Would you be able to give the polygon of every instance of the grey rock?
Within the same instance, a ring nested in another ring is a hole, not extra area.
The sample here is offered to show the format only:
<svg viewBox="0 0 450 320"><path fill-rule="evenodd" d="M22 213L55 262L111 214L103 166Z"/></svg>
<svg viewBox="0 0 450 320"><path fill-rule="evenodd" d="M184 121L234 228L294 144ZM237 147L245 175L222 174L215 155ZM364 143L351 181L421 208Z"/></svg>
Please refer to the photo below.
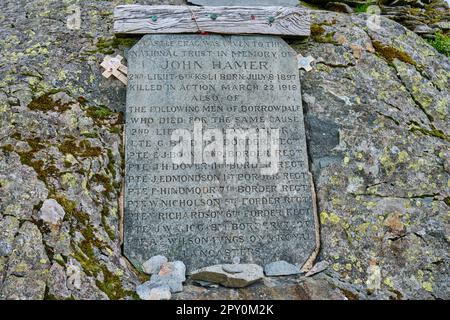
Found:
<svg viewBox="0 0 450 320"><path fill-rule="evenodd" d="M430 25L430 27L434 28L438 28L442 30L449 30L450 28L450 21L439 21L441 22L437 22Z"/></svg>
<svg viewBox="0 0 450 320"><path fill-rule="evenodd" d="M186 279L186 268L183 262L179 261L169 262L162 264L162 265L158 273L151 276L149 283L153 285L167 285L172 293L179 292L183 291L183 283Z"/></svg>
<svg viewBox="0 0 450 320"><path fill-rule="evenodd" d="M8 256L12 251L14 238L19 228L19 220L11 216L7 216L0 220L0 256Z"/></svg>
<svg viewBox="0 0 450 320"><path fill-rule="evenodd" d="M264 276L262 267L255 264L241 264L238 266L242 267L242 272L236 273L229 273L224 270L223 265L216 265L203 268L192 272L191 277L194 280L198 280L210 282L219 284L226 287L238 288L242 288L252 284L263 278Z"/></svg>
<svg viewBox="0 0 450 320"><path fill-rule="evenodd" d="M66 273L64 267L57 263L53 263L49 271L49 276L47 281L48 293L52 298L59 299L65 299L70 298L71 294L68 288L67 284L67 280Z"/></svg>
<svg viewBox="0 0 450 320"><path fill-rule="evenodd" d="M297 277L273 277L239 290L223 287L208 289L198 287L175 294L196 299L381 299L450 299L447 217L448 177L450 169L448 150L449 122L448 100L450 63L422 38L404 28L401 24L413 31L416 24L429 24L428 13L409 24L411 8L382 7L383 15L391 12L392 20L381 16L381 31L367 29L367 14L344 14L316 11L311 16L311 23L324 29L323 36L313 35L304 42L291 41L292 48L303 55L320 58L311 72L300 72L303 98L314 98L303 104L308 134L327 134L327 123L333 134L322 139L309 140L310 162L324 164L314 175L318 209L321 220L321 257L333 264L327 270L299 282ZM84 259L79 248L87 248L92 255L88 265L113 271L119 281L105 285L99 281L106 278L101 272L96 276L79 264L79 289L69 289L74 299L129 299L139 281L125 265L121 264L119 197L122 180L122 123L116 110L126 111L126 87L114 78L105 79L97 66L106 53L128 57L133 38L116 39L111 31L115 1L83 1L81 31L66 28L66 2L48 1L43 12L41 0L24 1L0 1L1 76L0 87L0 222L7 217L38 221L39 205L49 197L48 189L61 198L56 199L66 210L66 220L59 236L64 248L53 248L54 242L48 240L48 230L41 228L42 240L49 249L58 251L67 263L75 256ZM1 298L43 298L46 279L37 263L25 277L8 274L10 255L17 257L21 246L13 239L11 252L0 258ZM55 91L65 91L72 99L66 111L30 109L30 102ZM374 262L381 268L381 286L371 296L367 295L368 279L377 273L367 267ZM447 20L448 9L438 3L438 8L433 20ZM403 53L400 58L410 57L413 64L389 57L393 47ZM78 233L81 225L96 237L87 240ZM400 238L391 238L403 223L406 233ZM387 213L399 213L398 218L384 221ZM359 58L355 57L351 46L361 46ZM92 148L80 148L81 141L89 141ZM108 248L108 253L100 253L98 242ZM311 116L321 120L309 127ZM112 287L109 298L101 289ZM109 110L113 111L100 118L95 115ZM173 4L186 5L184 0L173 0ZM223 259L228 264L236 253ZM72 152L60 152L62 145ZM31 277L31 273L39 274L39 279ZM71 140L77 148L69 148ZM373 47L377 41L384 46ZM92 151L88 157L83 151Z"/></svg>
<svg viewBox="0 0 450 320"><path fill-rule="evenodd" d="M64 209L56 200L52 199L46 199L43 203L43 204L40 211L40 219L41 219L45 222L52 225L59 225L62 221L64 219L65 213Z"/></svg>
<svg viewBox="0 0 450 320"><path fill-rule="evenodd" d="M7 277L3 284L2 289L0 293L0 300L42 300L45 295L46 282L38 276L38 278L32 277L19 277L11 275Z"/></svg>
<svg viewBox="0 0 450 320"><path fill-rule="evenodd" d="M43 299L45 291L47 275L47 270L49 267L49 260L46 254L44 246L42 242L42 237L36 225L28 221L22 224L14 241L14 249L9 257L8 264L4 281L0 294L0 299L24 299L28 300Z"/></svg>
<svg viewBox="0 0 450 320"><path fill-rule="evenodd" d="M415 27L413 31L416 33L421 34L428 34L436 32L434 31L436 30L432 28L427 25L419 25Z"/></svg>
<svg viewBox="0 0 450 320"><path fill-rule="evenodd" d="M5 152L0 148L0 158L2 161L0 164L0 181L2 181L0 192L0 212L4 215L14 216L20 219L26 219L31 217L35 205L47 198L48 191L44 183L37 178L37 174L32 167L22 164L18 155L13 152Z"/></svg>
<svg viewBox="0 0 450 320"><path fill-rule="evenodd" d="M300 273L300 269L298 267L283 260L279 261L276 261L268 264L264 266L264 272L266 276L282 276L298 274Z"/></svg>
<svg viewBox="0 0 450 320"><path fill-rule="evenodd" d="M170 300L171 296L171 292L170 288L166 285L162 285L153 283L150 281L148 281L136 287L136 291L140 298L140 299L145 300Z"/></svg>
<svg viewBox="0 0 450 320"><path fill-rule="evenodd" d="M152 274L157 273L159 272L162 265L168 262L167 258L161 255L157 255L152 257L143 263L143 271L148 274Z"/></svg>

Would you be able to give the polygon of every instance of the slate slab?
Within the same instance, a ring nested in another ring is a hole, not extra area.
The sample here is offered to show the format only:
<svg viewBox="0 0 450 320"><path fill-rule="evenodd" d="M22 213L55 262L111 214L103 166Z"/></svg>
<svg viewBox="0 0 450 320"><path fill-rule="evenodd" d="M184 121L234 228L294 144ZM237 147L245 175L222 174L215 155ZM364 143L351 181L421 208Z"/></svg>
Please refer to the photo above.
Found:
<svg viewBox="0 0 450 320"><path fill-rule="evenodd" d="M137 267L154 254L163 254L169 261L180 260L186 264L188 272L202 267L236 261L261 265L280 260L301 266L318 250L317 220L314 210L314 198L308 164L300 87L295 51L279 37L264 36L174 35L146 35L128 53L128 80L126 110L125 211L124 240L125 254Z"/></svg>

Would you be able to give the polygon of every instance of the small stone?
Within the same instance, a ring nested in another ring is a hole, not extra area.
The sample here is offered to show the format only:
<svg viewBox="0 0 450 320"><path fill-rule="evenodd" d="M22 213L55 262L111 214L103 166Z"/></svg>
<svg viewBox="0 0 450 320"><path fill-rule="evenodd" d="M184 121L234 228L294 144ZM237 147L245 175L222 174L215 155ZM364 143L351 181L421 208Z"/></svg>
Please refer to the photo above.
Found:
<svg viewBox="0 0 450 320"><path fill-rule="evenodd" d="M63 208L56 200L52 199L46 199L43 204L40 211L40 219L41 219L45 222L52 225L59 225L62 221L65 215L65 212Z"/></svg>
<svg viewBox="0 0 450 320"><path fill-rule="evenodd" d="M278 261L267 264L264 268L264 272L266 276L282 276L298 274L300 273L300 269L298 267L283 260L279 261Z"/></svg>
<svg viewBox="0 0 450 320"><path fill-rule="evenodd" d="M0 220L0 256L8 256L13 251L13 246L14 238L18 230L20 225L19 220L11 216L7 216Z"/></svg>
<svg viewBox="0 0 450 320"><path fill-rule="evenodd" d="M145 262L143 264L143 271L147 274L152 274L157 273L159 272L162 265L168 262L168 260L165 256L159 255L157 255L152 257Z"/></svg>
<svg viewBox="0 0 450 320"><path fill-rule="evenodd" d="M329 266L329 262L324 260L315 264L305 275L307 277L309 277L313 275L321 272L325 270Z"/></svg>
<svg viewBox="0 0 450 320"><path fill-rule="evenodd" d="M169 262L162 264L159 273L153 274L150 280L151 284L163 285L167 285L172 293L180 292L184 289L182 284L186 279L185 275L186 271L186 268L183 262L179 261Z"/></svg>
<svg viewBox="0 0 450 320"><path fill-rule="evenodd" d="M205 281L213 283L217 283L226 287L239 288L245 287L256 282L264 277L263 271L262 267L255 264L242 264L238 265L242 270L242 272L236 273L230 273L224 270L224 265L218 265L210 266L194 271L190 277L194 280L198 280ZM231 265L225 265L225 269L229 268Z"/></svg>
<svg viewBox="0 0 450 320"><path fill-rule="evenodd" d="M171 296L171 292L169 287L166 285L161 285L153 283L150 282L152 281L148 281L136 287L136 291L139 296L142 300L170 300Z"/></svg>

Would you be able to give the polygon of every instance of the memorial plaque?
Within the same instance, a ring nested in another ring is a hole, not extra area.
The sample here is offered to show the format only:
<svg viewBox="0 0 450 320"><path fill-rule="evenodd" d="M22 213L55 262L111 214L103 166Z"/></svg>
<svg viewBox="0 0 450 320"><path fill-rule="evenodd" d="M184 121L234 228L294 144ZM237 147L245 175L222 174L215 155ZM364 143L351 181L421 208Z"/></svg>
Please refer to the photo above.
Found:
<svg viewBox="0 0 450 320"><path fill-rule="evenodd" d="M242 263L256 263L260 265L279 260L283 260L301 266L318 252L317 218L314 209L314 199L308 165L296 52L280 38L268 36L172 35L145 35L128 53L128 78L126 112L126 166L124 246L127 257L137 266L153 255L162 254L173 260L183 260L189 270L219 263L229 263L237 256Z"/></svg>

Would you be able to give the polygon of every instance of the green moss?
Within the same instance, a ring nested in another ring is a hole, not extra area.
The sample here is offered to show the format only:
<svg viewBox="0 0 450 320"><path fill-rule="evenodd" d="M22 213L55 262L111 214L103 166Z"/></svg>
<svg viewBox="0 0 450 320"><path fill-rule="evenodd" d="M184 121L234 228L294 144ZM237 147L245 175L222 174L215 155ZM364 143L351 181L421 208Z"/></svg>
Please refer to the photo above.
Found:
<svg viewBox="0 0 450 320"><path fill-rule="evenodd" d="M445 199L443 200L446 205L450 207L450 197L445 197L447 198L443 198Z"/></svg>
<svg viewBox="0 0 450 320"><path fill-rule="evenodd" d="M76 156L85 157L96 157L102 155L102 149L99 147L92 147L89 140L82 140L78 143L72 138L66 138L64 142L60 144L58 148L62 153L67 154L69 153Z"/></svg>
<svg viewBox="0 0 450 320"><path fill-rule="evenodd" d="M97 287L105 293L110 299L115 300L123 298L128 296L133 298L137 300L140 298L135 291L124 290L119 276L109 271L106 267L102 265L101 268L104 278L103 282L97 280L96 283Z"/></svg>
<svg viewBox="0 0 450 320"><path fill-rule="evenodd" d="M96 133L84 131L80 133L82 134L80 135L90 138L97 138L98 136L98 134Z"/></svg>
<svg viewBox="0 0 450 320"><path fill-rule="evenodd" d="M107 176L100 174L94 174L92 178L91 179L95 182L102 185L105 189L105 191L104 192L106 197L110 198L109 193L113 192L114 190L114 188L112 184L111 183L111 178Z"/></svg>
<svg viewBox="0 0 450 320"><path fill-rule="evenodd" d="M354 9L355 12L361 13L365 13L370 5L372 4L370 3L364 3L362 4L358 4Z"/></svg>
<svg viewBox="0 0 450 320"><path fill-rule="evenodd" d="M108 161L108 163L107 168L110 173L114 176L116 176L116 171L114 165L115 165L115 161L114 156L111 149L107 149Z"/></svg>
<svg viewBox="0 0 450 320"><path fill-rule="evenodd" d="M64 220L66 221L72 217L73 217L78 221L83 224L87 224L89 221L89 216L85 213L81 211L78 210L75 202L66 198L66 197L60 194L52 194L48 197L55 199L64 209L66 213Z"/></svg>
<svg viewBox="0 0 450 320"><path fill-rule="evenodd" d="M111 240L114 241L116 240L116 236L114 230L111 229L107 223L106 219L109 215L110 214L108 208L104 206L101 212L101 222L103 227L105 231L108 235Z"/></svg>
<svg viewBox="0 0 450 320"><path fill-rule="evenodd" d="M122 47L131 47L135 44L136 44L139 39L135 37L119 37L115 36L111 38L99 38L95 44L97 48L98 49L94 50L88 51L88 53L93 53L112 54L116 51L113 49L116 49Z"/></svg>
<svg viewBox="0 0 450 320"><path fill-rule="evenodd" d="M326 24L324 23L321 24L312 24L311 27L311 36L313 40L319 43L330 43L337 44L337 43L333 38L335 32L326 33L326 30L322 26Z"/></svg>
<svg viewBox="0 0 450 320"><path fill-rule="evenodd" d="M31 138L26 140L29 145L31 149L30 151L16 151L20 158L21 163L28 166L32 167L37 174L37 178L42 181L48 186L48 176L56 176L59 174L59 170L55 166L51 164L46 165L45 161L41 159L39 160L34 160L34 154L42 149L44 149L46 146L40 142L40 140L36 138ZM11 151L14 151L11 145Z"/></svg>
<svg viewBox="0 0 450 320"><path fill-rule="evenodd" d="M122 129L118 126L115 126L109 129L110 133L116 134L120 134L122 133Z"/></svg>
<svg viewBox="0 0 450 320"><path fill-rule="evenodd" d="M115 300L127 297L138 298L134 291L125 290L122 285L119 275L114 274L96 258L94 248L102 249L107 246L95 236L92 227L83 227L80 231L85 239L80 242L78 246L79 250L74 245L74 251L73 256L81 265L85 273L90 276L96 277L101 273L103 276L103 281L97 280L96 283L97 287L107 295L111 299Z"/></svg>
<svg viewBox="0 0 450 320"><path fill-rule="evenodd" d="M403 62L408 63L412 65L417 66L417 63L405 52L393 47L384 44L379 41L375 40L372 41L372 42L375 49L377 53L383 57L388 61L392 63L394 59L397 59Z"/></svg>
<svg viewBox="0 0 450 320"><path fill-rule="evenodd" d="M101 107L88 107L86 111L89 117L90 117L97 123L110 118L114 113L108 108L104 106L99 106Z"/></svg>
<svg viewBox="0 0 450 320"><path fill-rule="evenodd" d="M440 32L436 32L434 36L434 39L428 39L429 44L433 46L437 51L447 56L448 57L450 57L450 37Z"/></svg>
<svg viewBox="0 0 450 320"><path fill-rule="evenodd" d="M448 141L450 142L450 138L446 136L444 132L441 130L436 129L433 125L429 125L431 126L431 130L426 129L420 126L417 122L413 121L410 124L410 128L408 129L412 132L420 132L425 135L431 136Z"/></svg>
<svg viewBox="0 0 450 320"><path fill-rule="evenodd" d="M50 111L63 112L69 109L70 109L70 104L66 103L62 103L56 102L49 96L53 93L47 93L33 100L28 104L28 108L31 110L37 111L35 110L46 112Z"/></svg>
<svg viewBox="0 0 450 320"><path fill-rule="evenodd" d="M14 150L14 149L13 145L9 144L1 147L4 151L10 152L13 152Z"/></svg>
<svg viewBox="0 0 450 320"><path fill-rule="evenodd" d="M320 24L314 23L312 23L310 28L311 30L311 36L314 37L322 36L325 32L325 30Z"/></svg>
<svg viewBox="0 0 450 320"><path fill-rule="evenodd" d="M21 140L22 138L20 133L18 132L16 132L12 134L11 137L17 140Z"/></svg>

